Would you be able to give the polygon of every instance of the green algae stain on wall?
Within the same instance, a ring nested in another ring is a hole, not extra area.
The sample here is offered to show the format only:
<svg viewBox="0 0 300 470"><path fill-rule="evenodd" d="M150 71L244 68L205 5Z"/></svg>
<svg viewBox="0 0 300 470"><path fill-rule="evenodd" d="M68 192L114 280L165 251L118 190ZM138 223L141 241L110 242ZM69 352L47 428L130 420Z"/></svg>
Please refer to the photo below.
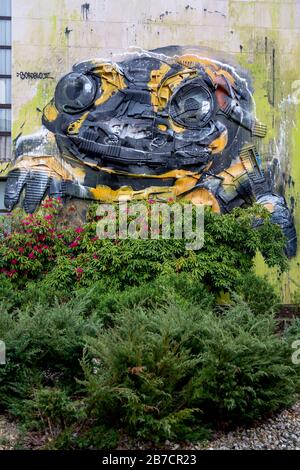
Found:
<svg viewBox="0 0 300 470"><path fill-rule="evenodd" d="M37 84L34 82L28 84L36 87L36 91L33 97L21 106L18 111L17 116L14 116L12 134L14 139L21 134L30 134L38 131L41 126L41 112L48 102L53 98L57 80L67 69L68 65L68 41L64 31L64 22L63 18L68 18L74 20L80 19L80 14L74 10L68 10L65 0L52 0L51 5L49 3L49 12L57 11L53 14L47 16L48 27L44 30L43 22L35 22L34 30L30 31L31 42L34 43L34 37L43 38L43 43L48 51L49 64L51 64L52 69L51 73L52 79L40 80ZM34 57L28 58L27 67L35 70L43 68L44 61L44 57ZM34 17L34 11L30 14ZM18 49L17 46L15 49L17 54ZM16 61L22 63L22 60ZM20 59L16 56L15 59Z"/></svg>
<svg viewBox="0 0 300 470"><path fill-rule="evenodd" d="M252 63L247 59L247 53L241 53L237 58L240 65L249 72L253 83L254 93L253 93L257 118L262 122L267 125L268 131L264 141L267 141L276 137L276 131L274 128L274 118L276 114L276 110L271 106L269 99L268 89L270 86L270 79L268 75L268 72L265 61L265 57L258 55Z"/></svg>
<svg viewBox="0 0 300 470"><path fill-rule="evenodd" d="M299 35L295 33L296 4L289 4L287 11L292 18L283 19L282 14L285 6L277 2L265 2L260 4L265 19L257 18L255 2L238 2L231 0L228 5L230 28L234 29L239 36L242 46L241 53L236 55L236 59L243 69L247 70L251 77L254 90L253 94L256 105L257 118L268 125L268 133L259 149L262 155L262 159L265 166L274 155L279 161L282 179L279 186L284 192L289 207L293 209L297 233L299 238L300 230L300 105L294 102L293 95L293 82L300 79L300 52ZM275 269L269 269L264 262L262 256L258 254L256 258L256 272L261 275L266 276L273 284L281 295L283 302L293 302L296 291L300 292L300 249L297 256L289 261L289 272L281 274ZM282 21L290 23L289 29L283 28ZM264 21L269 22L268 27L262 27ZM261 24L256 26L256 20Z"/></svg>
<svg viewBox="0 0 300 470"><path fill-rule="evenodd" d="M277 81L277 90L280 82L281 86L277 93L280 94L278 98L278 103L275 103L275 109L266 108L273 117L273 129L269 143L270 149L280 161L280 170L284 175L283 180L285 197L289 206L294 212L294 217L297 234L299 238L300 228L300 161L298 156L300 147L300 104L296 105L293 98L293 89L292 91L293 76L292 72L281 66L279 78ZM276 270L268 270L261 260L257 262L257 271L268 276L279 288L283 302L288 303L293 302L294 293L300 290L300 251L298 250L297 256L289 261L289 271L279 276ZM295 62L299 57L297 48L294 55L295 59L292 63L295 68ZM298 63L298 70L300 70L300 63ZM280 56L278 58L280 66ZM258 98L258 105L260 101Z"/></svg>
<svg viewBox="0 0 300 470"><path fill-rule="evenodd" d="M298 104L296 101L296 107L295 124L292 131L292 136L291 140L293 152L292 153L293 158L291 164L291 170L290 174L291 178L291 182L286 192L287 198L293 198L294 202L294 214L296 229L299 239L300 229L300 99ZM297 290L300 294L300 254L298 248L298 254L296 258L291 260L290 264L289 281L288 285L291 292L291 297Z"/></svg>
<svg viewBox="0 0 300 470"><path fill-rule="evenodd" d="M30 134L38 131L41 126L41 112L44 106L52 99L56 84L54 80L45 80L39 82L37 86L37 91L34 97L21 107L19 111L17 119L14 120L13 125L13 138L17 137L22 131L22 134Z"/></svg>

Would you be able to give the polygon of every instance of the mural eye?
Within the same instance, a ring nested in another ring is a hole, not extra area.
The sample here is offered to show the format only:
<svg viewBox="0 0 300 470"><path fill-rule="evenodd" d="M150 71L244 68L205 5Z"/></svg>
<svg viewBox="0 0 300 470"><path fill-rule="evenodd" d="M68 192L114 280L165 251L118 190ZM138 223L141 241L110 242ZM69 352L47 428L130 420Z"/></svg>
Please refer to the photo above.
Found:
<svg viewBox="0 0 300 470"><path fill-rule="evenodd" d="M170 117L179 125L193 129L201 128L208 122L212 115L214 106L212 95L208 89L201 85L193 83L183 85L183 86L177 90L171 99L170 106Z"/></svg>
<svg viewBox="0 0 300 470"><path fill-rule="evenodd" d="M89 107L94 101L97 89L97 83L90 77L83 74L72 72L64 77L58 82L55 93L55 106L61 111L69 113L77 113Z"/></svg>

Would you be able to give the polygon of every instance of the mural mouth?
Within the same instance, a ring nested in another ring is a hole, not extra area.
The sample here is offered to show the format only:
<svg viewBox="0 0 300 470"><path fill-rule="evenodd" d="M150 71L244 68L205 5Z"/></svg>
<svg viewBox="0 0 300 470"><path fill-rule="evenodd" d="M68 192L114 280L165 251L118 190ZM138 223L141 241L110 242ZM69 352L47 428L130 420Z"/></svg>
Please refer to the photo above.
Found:
<svg viewBox="0 0 300 470"><path fill-rule="evenodd" d="M198 169L210 162L212 157L212 151L207 145L199 146L195 144L194 153L186 155L179 147L177 151L172 152L172 148L175 144L173 139L168 141L165 136L156 137L146 142L142 139L143 149L139 149L137 145L133 146L125 139L120 139L114 135L107 136L103 141L100 141L99 134L93 130L87 129L79 136L73 136L69 138L77 147L82 154L87 157L93 157L97 163L101 164L105 163L126 166L131 165L155 167L162 169L173 169L193 166L197 165Z"/></svg>

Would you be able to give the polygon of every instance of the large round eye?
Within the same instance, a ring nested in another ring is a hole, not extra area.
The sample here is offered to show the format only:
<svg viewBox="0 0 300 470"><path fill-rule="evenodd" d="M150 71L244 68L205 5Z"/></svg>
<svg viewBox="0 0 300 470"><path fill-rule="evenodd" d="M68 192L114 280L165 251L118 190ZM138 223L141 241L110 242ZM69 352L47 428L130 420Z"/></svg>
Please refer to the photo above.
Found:
<svg viewBox="0 0 300 470"><path fill-rule="evenodd" d="M72 72L64 77L58 82L55 93L55 106L61 111L69 113L77 113L89 107L94 101L97 89L96 81L93 78L83 74Z"/></svg>
<svg viewBox="0 0 300 470"><path fill-rule="evenodd" d="M212 96L209 90L203 86L195 83L190 83L183 86L177 90L171 99L170 106L170 116L179 125L193 129L196 129L204 126L209 120L213 112L214 105Z"/></svg>

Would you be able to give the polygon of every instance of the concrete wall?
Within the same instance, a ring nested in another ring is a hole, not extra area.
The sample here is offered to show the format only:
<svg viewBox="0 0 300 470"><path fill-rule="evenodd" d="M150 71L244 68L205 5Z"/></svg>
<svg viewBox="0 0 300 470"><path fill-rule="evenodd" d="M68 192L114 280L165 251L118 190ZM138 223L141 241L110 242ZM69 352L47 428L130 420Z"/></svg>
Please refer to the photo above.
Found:
<svg viewBox="0 0 300 470"><path fill-rule="evenodd" d="M58 78L70 70L73 63L93 57L117 60L118 56L131 48L151 49L171 45L193 46L202 48L203 54L236 64L246 69L252 78L258 118L268 125L268 133L260 150L265 165L277 165L277 186L284 190L289 206L293 208L298 236L300 232L300 19L300 0L266 0L260 1L228 0L90 0L86 3L82 0L13 0L13 136L35 132L40 126L41 110L52 96ZM284 301L291 301L295 291L300 284L300 249L298 256L290 261L290 272L278 278L277 273L268 271L281 293ZM259 258L257 264L259 272L263 273L267 270Z"/></svg>

